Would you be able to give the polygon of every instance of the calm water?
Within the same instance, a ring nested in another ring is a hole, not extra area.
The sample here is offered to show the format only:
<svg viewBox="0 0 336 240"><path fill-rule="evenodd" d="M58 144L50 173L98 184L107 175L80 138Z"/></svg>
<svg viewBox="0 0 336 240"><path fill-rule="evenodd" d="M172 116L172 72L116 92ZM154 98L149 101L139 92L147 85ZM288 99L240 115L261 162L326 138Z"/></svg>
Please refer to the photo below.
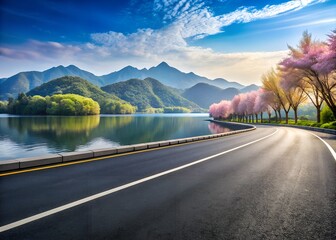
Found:
<svg viewBox="0 0 336 240"><path fill-rule="evenodd" d="M76 151L125 145L147 142L180 138L224 132L229 130L205 120L208 119L208 114L158 114L110 115L75 117L45 116L29 116L25 117L0 114L0 160L4 160L25 157L36 156L51 153L70 151Z"/></svg>

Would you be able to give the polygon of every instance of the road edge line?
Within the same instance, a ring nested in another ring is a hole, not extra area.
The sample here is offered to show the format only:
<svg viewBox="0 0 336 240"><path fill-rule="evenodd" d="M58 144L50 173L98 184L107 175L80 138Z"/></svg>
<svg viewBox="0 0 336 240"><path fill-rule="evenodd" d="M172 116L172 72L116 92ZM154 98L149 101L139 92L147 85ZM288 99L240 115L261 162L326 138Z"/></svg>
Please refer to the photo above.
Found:
<svg viewBox="0 0 336 240"><path fill-rule="evenodd" d="M20 168L22 165L22 161L26 162L29 159L36 163L36 161L40 157L25 158L12 160L8 160L9 163L16 165L10 170L1 171L1 164L7 161L0 161L0 177L3 177L18 174L42 170L55 168L62 167L84 163L94 162L94 161L107 159L114 158L127 155L158 150L168 148L206 141L213 140L232 135L234 135L251 131L256 130L256 126L252 128L239 130L218 134L206 135L197 137L193 137L181 139L177 139L157 142L159 146L148 148L149 145L155 143L153 142L145 143L141 144L147 146L142 150L138 150L134 149L140 144L128 145L127 147L134 147L129 151L121 153L117 153L118 148L114 148L116 152L110 155L96 157L85 159L87 158L82 159L78 158L79 159L72 160L65 162L63 160L59 163L49 164L45 165L43 162L43 158L39 159L43 164L32 167ZM169 145L164 145L161 143L169 141ZM68 152L72 153L81 155L81 152ZM90 150L88 152L94 152L97 150ZM122 145L120 148L126 147ZM63 158L59 152L60 157ZM186 139L192 139L189 141ZM50 154L51 156L56 154Z"/></svg>
<svg viewBox="0 0 336 240"><path fill-rule="evenodd" d="M189 167L209 160L214 158L225 154L239 149L250 145L263 140L272 136L276 134L279 131L276 127L276 131L266 136L248 143L239 146L225 151L190 163L168 170L146 177L123 185L92 195L81 199L50 210L28 217L5 225L0 226L0 233L26 224L43 218L63 211L80 205L91 201L111 194L122 190L163 176Z"/></svg>
<svg viewBox="0 0 336 240"><path fill-rule="evenodd" d="M314 136L323 142L327 147L331 153L335 161L336 161L336 152L334 150L327 142L317 135L311 132L309 133L313 135L314 135Z"/></svg>

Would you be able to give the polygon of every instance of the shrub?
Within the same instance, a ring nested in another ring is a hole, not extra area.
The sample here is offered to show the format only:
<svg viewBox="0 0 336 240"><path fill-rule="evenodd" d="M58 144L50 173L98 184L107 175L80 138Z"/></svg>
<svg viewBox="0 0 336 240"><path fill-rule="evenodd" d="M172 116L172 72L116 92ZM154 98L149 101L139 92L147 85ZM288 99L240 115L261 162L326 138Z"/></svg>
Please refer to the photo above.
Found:
<svg viewBox="0 0 336 240"><path fill-rule="evenodd" d="M0 101L0 113L8 113L8 102L6 101Z"/></svg>
<svg viewBox="0 0 336 240"><path fill-rule="evenodd" d="M335 121L335 117L334 117L332 112L328 106L326 105L325 105L322 110L321 113L321 121L322 123L326 123L330 122Z"/></svg>
<svg viewBox="0 0 336 240"><path fill-rule="evenodd" d="M121 102L123 101L109 99L109 100L104 101L101 106L101 112L107 114L131 114L136 112L136 107L126 102Z"/></svg>
<svg viewBox="0 0 336 240"><path fill-rule="evenodd" d="M46 111L48 114L55 115L96 115L100 113L100 107L98 103L90 98L83 97L79 95L73 94L66 94L62 95L58 94L50 97L47 102L47 107Z"/></svg>
<svg viewBox="0 0 336 240"><path fill-rule="evenodd" d="M332 121L334 122L325 123L320 126L322 128L335 129L336 131L336 121Z"/></svg>

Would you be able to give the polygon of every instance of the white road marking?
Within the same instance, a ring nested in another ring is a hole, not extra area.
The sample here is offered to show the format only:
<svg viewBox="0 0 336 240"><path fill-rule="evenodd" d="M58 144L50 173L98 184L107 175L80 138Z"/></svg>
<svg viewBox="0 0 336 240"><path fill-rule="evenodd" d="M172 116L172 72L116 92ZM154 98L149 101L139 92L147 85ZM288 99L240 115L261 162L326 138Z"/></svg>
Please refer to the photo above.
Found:
<svg viewBox="0 0 336 240"><path fill-rule="evenodd" d="M332 147L324 140L322 138L315 134L310 132L310 134L314 135L316 137L322 141L327 147L331 153L335 161L336 161L336 154Z"/></svg>
<svg viewBox="0 0 336 240"><path fill-rule="evenodd" d="M0 227L0 233L23 225L63 211L80 205L94 200L125 189L151 180L192 166L209 160L214 158L250 145L256 143L272 136L278 132L278 129L271 134L266 136L248 143L242 145L225 151L184 165L144 178L129 183L94 195L78 200L62 206L46 211L32 216Z"/></svg>

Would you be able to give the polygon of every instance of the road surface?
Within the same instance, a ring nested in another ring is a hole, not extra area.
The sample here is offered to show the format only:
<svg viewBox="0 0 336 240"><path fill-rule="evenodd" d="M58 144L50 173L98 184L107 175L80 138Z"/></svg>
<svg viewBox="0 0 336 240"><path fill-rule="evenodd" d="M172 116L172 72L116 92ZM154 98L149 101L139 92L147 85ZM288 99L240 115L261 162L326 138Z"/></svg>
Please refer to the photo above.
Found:
<svg viewBox="0 0 336 240"><path fill-rule="evenodd" d="M258 126L257 130L216 139L130 154L92 162L16 174L0 177L0 239L167 239L336 239L336 163L331 151L322 140L305 130L283 127L268 127ZM335 136L314 132L333 147L336 141Z"/></svg>

